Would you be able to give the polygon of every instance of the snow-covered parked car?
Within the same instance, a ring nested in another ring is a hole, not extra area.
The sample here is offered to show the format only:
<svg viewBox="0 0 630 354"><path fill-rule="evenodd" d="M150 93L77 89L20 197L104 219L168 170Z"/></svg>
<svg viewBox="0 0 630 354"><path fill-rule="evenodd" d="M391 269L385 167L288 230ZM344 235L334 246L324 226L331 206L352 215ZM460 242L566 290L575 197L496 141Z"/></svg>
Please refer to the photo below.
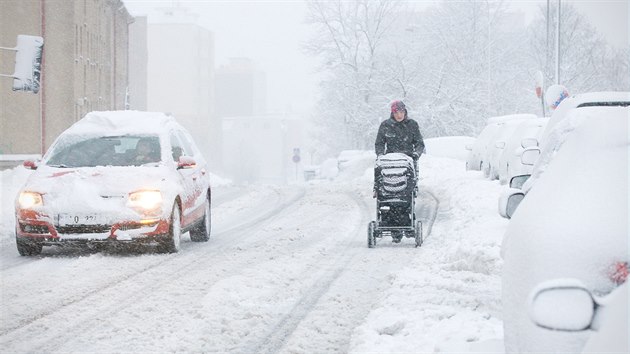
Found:
<svg viewBox="0 0 630 354"><path fill-rule="evenodd" d="M611 293L605 296L599 296L590 292L581 282L575 279L558 279L542 283L530 293L530 305L529 310L531 319L538 326L552 331L583 332L590 336L581 353L628 353L630 349L630 343L628 339L629 328L628 315L628 281L625 282ZM627 267L624 274L626 278L628 274Z"/></svg>
<svg viewBox="0 0 630 354"><path fill-rule="evenodd" d="M522 164L521 155L525 148L534 146L538 146L539 142L540 136L544 130L549 118L537 118L525 120L521 122L512 135L508 138L504 149L499 158L498 167L498 171L499 179L502 184L509 182L512 177L519 175L531 174L532 166Z"/></svg>
<svg viewBox="0 0 630 354"><path fill-rule="evenodd" d="M536 116L532 115L525 119L519 118L513 119L504 123L496 134L488 148L487 155L487 163L484 164L484 173L490 180L499 179L499 164L500 158L508 144L510 138L522 122L530 120L535 120Z"/></svg>
<svg viewBox="0 0 630 354"><path fill-rule="evenodd" d="M319 165L304 165L303 170L304 180L307 181L315 179L320 178L320 174L321 166Z"/></svg>
<svg viewBox="0 0 630 354"><path fill-rule="evenodd" d="M505 233L501 251L504 261L502 280L502 296L505 343L507 352L579 352L588 338L587 333L550 331L537 326L528 318L527 297L539 283L560 278L576 278L591 292L600 295L608 294L623 281L618 274L620 269L626 269L629 261L628 246L629 223L628 194L628 150L630 146L628 131L630 108L616 107L591 107L573 111L575 115L583 116L581 124L576 124L546 169L514 214Z"/></svg>
<svg viewBox="0 0 630 354"><path fill-rule="evenodd" d="M28 161L24 165L34 170L19 193L15 203L16 223L16 240L18 252L23 256L40 254L43 246L70 244L90 244L144 242L157 243L161 252L179 252L182 234L190 230L191 241L208 241L211 230L211 192L206 162L188 132L171 116L159 113L128 111L91 112L62 133L55 141L39 163Z"/></svg>
<svg viewBox="0 0 630 354"><path fill-rule="evenodd" d="M487 124L477 137L475 141L472 145L467 147L470 151L466 161L466 170L482 170L487 163L488 157L488 152L495 142L495 138L505 123L506 122L515 119L535 118L536 116L532 114L515 114L488 118Z"/></svg>
<svg viewBox="0 0 630 354"><path fill-rule="evenodd" d="M443 137L437 137L424 139L426 153L435 157L440 157L456 159L463 161L466 161L468 157L470 148L474 145L477 138L465 136L447 136Z"/></svg>

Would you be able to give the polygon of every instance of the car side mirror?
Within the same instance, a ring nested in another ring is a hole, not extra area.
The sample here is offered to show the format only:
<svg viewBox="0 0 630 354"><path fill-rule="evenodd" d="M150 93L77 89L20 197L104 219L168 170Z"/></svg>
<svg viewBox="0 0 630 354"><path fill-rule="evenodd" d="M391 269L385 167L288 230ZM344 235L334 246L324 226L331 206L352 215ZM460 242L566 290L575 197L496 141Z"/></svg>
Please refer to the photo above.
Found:
<svg viewBox="0 0 630 354"><path fill-rule="evenodd" d="M531 292L529 302L529 314L531 319L537 326L548 329L557 331L576 332L591 329L598 305L587 288L579 281L575 279L558 279L547 281L540 284Z"/></svg>
<svg viewBox="0 0 630 354"><path fill-rule="evenodd" d="M27 160L23 162L23 166L28 169L32 170L36 170L38 167L38 165L36 161L32 160Z"/></svg>
<svg viewBox="0 0 630 354"><path fill-rule="evenodd" d="M191 168L196 166L196 162L195 159L189 156L180 156L178 164L177 169L184 169Z"/></svg>
<svg viewBox="0 0 630 354"><path fill-rule="evenodd" d="M525 149L531 147L538 147L538 140L534 138L526 138L521 141L521 146Z"/></svg>
<svg viewBox="0 0 630 354"><path fill-rule="evenodd" d="M506 143L502 141L500 141L495 143L495 147L499 149L504 149L506 145Z"/></svg>
<svg viewBox="0 0 630 354"><path fill-rule="evenodd" d="M511 188L518 189L522 189L522 187L529 178L532 175L526 174L528 175L520 175L512 177L510 181L509 186Z"/></svg>
<svg viewBox="0 0 630 354"><path fill-rule="evenodd" d="M509 188L500 195L498 208L499 214L503 217L509 219L512 217L522 200L524 199L525 195L520 189Z"/></svg>
<svg viewBox="0 0 630 354"><path fill-rule="evenodd" d="M524 150L521 156L521 163L524 165L533 166L536 162L538 159L540 155L540 149L537 147L529 147Z"/></svg>

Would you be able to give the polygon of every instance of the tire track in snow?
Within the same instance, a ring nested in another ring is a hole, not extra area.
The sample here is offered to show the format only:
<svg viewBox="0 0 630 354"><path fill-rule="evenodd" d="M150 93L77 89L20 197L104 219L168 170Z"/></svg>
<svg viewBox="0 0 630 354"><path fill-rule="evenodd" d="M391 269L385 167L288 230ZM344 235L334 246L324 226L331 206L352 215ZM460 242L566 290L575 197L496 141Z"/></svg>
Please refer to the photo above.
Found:
<svg viewBox="0 0 630 354"><path fill-rule="evenodd" d="M353 252L348 256L347 251L352 250L350 246L355 242L352 237L343 245L344 252L338 254L332 265L328 266L326 271L315 280L302 297L295 302L289 313L277 320L275 324L268 330L268 334L261 340L245 345L245 349L239 351L247 353L276 353L283 347L290 336L296 329L318 302L323 295L328 292L331 286L347 268L347 266L353 259L357 252ZM353 229L352 234L356 235L363 234L363 226L367 224L368 207L364 199L359 197L354 193L346 193L363 211L361 221ZM323 258L319 263L329 263L327 259ZM314 268L325 268L316 266Z"/></svg>
<svg viewBox="0 0 630 354"><path fill-rule="evenodd" d="M363 208L363 220L355 233L356 238L347 243L347 247L340 250L340 256L336 263L309 288L306 293L316 293L298 302L294 311L278 333L271 333L272 338L263 345L252 350L263 352L295 353L300 352L347 352L350 338L354 327L361 322L380 295L389 285L390 273L407 265L410 259L421 256L424 252L423 248L410 247L401 247L397 244L377 249L367 249L362 241L366 238L367 218L373 214L375 205L365 193L357 193L355 199ZM425 222L429 225L425 230L426 235L430 235L440 202L431 192L425 192L424 199L429 201L433 198L434 203L425 203ZM345 263L343 257L346 253Z"/></svg>
<svg viewBox="0 0 630 354"><path fill-rule="evenodd" d="M420 195L422 196L422 200L426 200L428 195L435 203L429 208L426 203L421 203L418 207L418 202L416 209L418 217L422 220L423 224L423 239L426 240L431 234L433 226L437 217L438 212L440 204L439 200L431 190L421 190ZM425 222L428 223L428 226L425 233Z"/></svg>

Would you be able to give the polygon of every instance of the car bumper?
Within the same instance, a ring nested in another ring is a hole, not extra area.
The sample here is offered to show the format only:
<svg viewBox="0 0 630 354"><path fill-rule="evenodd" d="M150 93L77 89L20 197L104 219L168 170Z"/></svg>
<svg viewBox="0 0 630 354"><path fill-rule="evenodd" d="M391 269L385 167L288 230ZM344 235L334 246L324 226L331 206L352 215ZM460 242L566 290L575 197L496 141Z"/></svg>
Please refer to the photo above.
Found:
<svg viewBox="0 0 630 354"><path fill-rule="evenodd" d="M50 245L64 243L107 242L116 241L120 242L143 241L152 241L161 236L168 234L170 227L170 221L162 219L152 219L126 220L112 223L108 225L84 225L62 226L56 225L48 218L31 211L18 211L16 223L16 235L18 239L27 239L32 241Z"/></svg>

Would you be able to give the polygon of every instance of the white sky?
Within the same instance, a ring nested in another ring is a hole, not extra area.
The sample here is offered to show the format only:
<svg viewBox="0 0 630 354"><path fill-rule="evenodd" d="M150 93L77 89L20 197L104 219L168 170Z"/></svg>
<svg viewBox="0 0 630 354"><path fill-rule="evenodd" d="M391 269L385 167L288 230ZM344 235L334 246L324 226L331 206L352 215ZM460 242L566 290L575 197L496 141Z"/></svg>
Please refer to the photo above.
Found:
<svg viewBox="0 0 630 354"><path fill-rule="evenodd" d="M306 6L302 0L267 0L263 1L245 0L123 0L133 16L147 14L154 8L177 5L188 8L199 14L198 24L212 31L215 39L215 60L217 66L226 63L229 57L248 57L254 60L267 75L268 88L267 97L267 107L270 112L283 112L290 110L299 113L308 114L316 103L318 77L315 73L316 60L305 55L302 50L302 45L311 38L310 29L304 22ZM628 38L628 22L629 12L627 0L563 0L573 3L605 37L609 42L617 46L630 45ZM546 4L546 0L516 0L507 2L516 11L523 11L528 23L537 11L538 6ZM410 0L412 6L421 9L437 2L429 0ZM557 2L551 0L552 6Z"/></svg>

